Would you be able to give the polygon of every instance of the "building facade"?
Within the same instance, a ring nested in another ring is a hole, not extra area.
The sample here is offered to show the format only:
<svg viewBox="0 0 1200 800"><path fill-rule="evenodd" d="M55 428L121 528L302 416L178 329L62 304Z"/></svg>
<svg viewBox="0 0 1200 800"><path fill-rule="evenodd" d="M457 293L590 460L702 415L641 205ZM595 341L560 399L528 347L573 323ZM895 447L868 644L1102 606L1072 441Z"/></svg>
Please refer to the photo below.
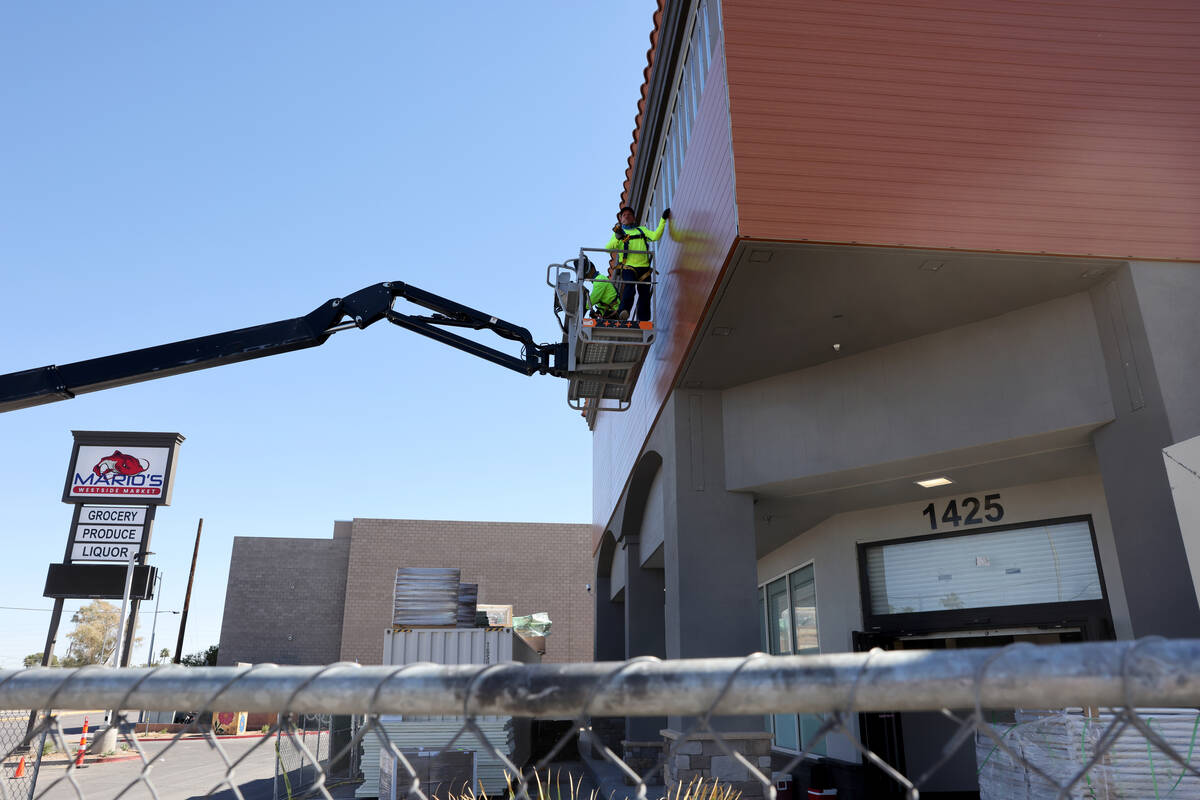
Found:
<svg viewBox="0 0 1200 800"><path fill-rule="evenodd" d="M554 627L546 640L545 662L591 661L593 634L590 564L587 557L590 525L570 524L475 522L426 520L358 519L335 522L332 539L236 537L232 551L219 648L219 665L231 665L239 662L313 665L343 661L381 665L385 630L391 627L396 568L403 566L461 568L463 581L479 585L479 603L512 605L517 615L548 611Z"/></svg>
<svg viewBox="0 0 1200 800"><path fill-rule="evenodd" d="M1200 5L1172 1L1147 9L1097 0L970 3L940 0L916 4L763 0L661 0L622 199L652 225L671 207L670 235L656 245L658 336L626 414L599 413L593 435L596 658L724 656L922 647L946 648L1200 633L1200 606L1188 556L1197 532L1181 525L1163 452L1200 432L1200 63ZM911 776L933 761L947 734L932 715L863 716L859 735ZM782 754L807 746L816 720L782 715L726 724L767 728ZM935 775L925 792L974 790L973 752ZM624 732L629 741L650 741L681 721L629 719ZM832 760L858 762L851 747L830 740L816 749Z"/></svg>

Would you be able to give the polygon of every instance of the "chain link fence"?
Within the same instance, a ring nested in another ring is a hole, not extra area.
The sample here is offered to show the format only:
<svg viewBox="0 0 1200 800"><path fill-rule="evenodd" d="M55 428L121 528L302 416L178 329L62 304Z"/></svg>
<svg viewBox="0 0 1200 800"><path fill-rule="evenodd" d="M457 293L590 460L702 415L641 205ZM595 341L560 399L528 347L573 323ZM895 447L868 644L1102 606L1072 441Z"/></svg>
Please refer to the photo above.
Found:
<svg viewBox="0 0 1200 800"><path fill-rule="evenodd" d="M32 797L152 797L158 800L214 794L243 800L303 797L461 798L480 795L536 800L635 798L780 798L792 795L919 798L954 759L970 758L981 798L1199 798L1200 774L1194 759L1200 728L1200 640L1150 640L937 651L908 651L667 661L644 657L621 663L531 665L362 667L343 663L322 667L43 669L0 672L0 708L114 708L272 711L279 715L264 736L220 737L202 720L197 728L146 738L123 726L119 761L44 765ZM867 732L869 715L935 713L947 732L918 772ZM780 713L818 715L801 753L773 749L763 722ZM67 753L62 714L49 712L28 732L3 744L6 766L21 748L48 734ZM566 720L549 744L527 758L519 740L528 718ZM632 741L627 734L641 717L664 726L659 740ZM564 755L583 763L591 777L585 785L582 774L553 772ZM5 774L0 797L25 797L23 786ZM502 764L501 784L483 774L489 760ZM850 757L814 761L812 754L837 750Z"/></svg>
<svg viewBox="0 0 1200 800"><path fill-rule="evenodd" d="M273 800L286 800L305 795L323 777L335 777L348 778L348 774L336 777L330 763L330 751L334 728L334 716L330 714L282 714L277 717L275 728L275 751L276 755L273 791ZM348 727L349 718L342 718Z"/></svg>
<svg viewBox="0 0 1200 800"><path fill-rule="evenodd" d="M0 752L5 753L0 768L1 791L6 797L26 799L32 798L46 740L44 731L40 736L28 736L34 716L29 710L0 710Z"/></svg>

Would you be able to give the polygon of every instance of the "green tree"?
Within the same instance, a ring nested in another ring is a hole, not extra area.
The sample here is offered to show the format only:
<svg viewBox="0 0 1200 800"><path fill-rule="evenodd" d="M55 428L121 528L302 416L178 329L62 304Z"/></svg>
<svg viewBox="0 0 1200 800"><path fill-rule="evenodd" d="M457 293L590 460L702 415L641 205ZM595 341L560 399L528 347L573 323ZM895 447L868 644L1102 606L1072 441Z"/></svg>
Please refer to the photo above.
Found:
<svg viewBox="0 0 1200 800"><path fill-rule="evenodd" d="M32 667L41 666L44 652L37 652L26 656L23 661L25 667ZM52 654L50 660L49 667L60 666L58 657Z"/></svg>
<svg viewBox="0 0 1200 800"><path fill-rule="evenodd" d="M159 653L159 659L163 661L169 661L171 657L169 648L162 648Z"/></svg>
<svg viewBox="0 0 1200 800"><path fill-rule="evenodd" d="M219 646L217 645L212 645L205 650L181 657L180 663L187 666L216 666Z"/></svg>
<svg viewBox="0 0 1200 800"><path fill-rule="evenodd" d="M63 666L78 666L103 663L110 659L117 645L120 608L102 600L94 600L73 613L71 620L75 627L66 636L71 642L67 654L62 660ZM134 645L141 639L135 639Z"/></svg>

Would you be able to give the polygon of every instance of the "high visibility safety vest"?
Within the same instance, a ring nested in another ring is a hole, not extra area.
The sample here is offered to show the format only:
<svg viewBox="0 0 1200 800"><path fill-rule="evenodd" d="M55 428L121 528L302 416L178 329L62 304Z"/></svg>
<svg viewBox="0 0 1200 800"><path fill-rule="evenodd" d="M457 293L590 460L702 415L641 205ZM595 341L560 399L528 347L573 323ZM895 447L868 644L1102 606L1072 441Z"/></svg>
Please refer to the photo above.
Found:
<svg viewBox="0 0 1200 800"><path fill-rule="evenodd" d="M597 275L593 280L590 298L592 305L597 306L602 313L607 313L615 309L619 303L619 297L616 289L607 276Z"/></svg>
<svg viewBox="0 0 1200 800"><path fill-rule="evenodd" d="M659 240L665 231L666 220L660 218L657 228L652 231L643 225L630 228L623 228L625 235L621 237L614 233L605 248L609 250L619 249L625 251L644 251L649 249L649 242ZM650 267L650 255L646 253L630 253L626 252L619 256L619 263L623 266L638 269L644 269Z"/></svg>

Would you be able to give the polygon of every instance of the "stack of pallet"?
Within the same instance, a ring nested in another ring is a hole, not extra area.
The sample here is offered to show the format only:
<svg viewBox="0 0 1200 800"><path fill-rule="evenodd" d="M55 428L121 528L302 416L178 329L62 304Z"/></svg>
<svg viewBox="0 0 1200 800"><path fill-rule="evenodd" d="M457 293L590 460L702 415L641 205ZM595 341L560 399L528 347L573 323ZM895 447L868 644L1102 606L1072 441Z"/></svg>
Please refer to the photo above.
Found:
<svg viewBox="0 0 1200 800"><path fill-rule="evenodd" d="M456 628L474 628L477 624L478 584L466 583L459 583L456 621Z"/></svg>
<svg viewBox="0 0 1200 800"><path fill-rule="evenodd" d="M393 626L455 626L458 612L460 579L461 573L460 569L400 567L396 572L394 598Z"/></svg>

